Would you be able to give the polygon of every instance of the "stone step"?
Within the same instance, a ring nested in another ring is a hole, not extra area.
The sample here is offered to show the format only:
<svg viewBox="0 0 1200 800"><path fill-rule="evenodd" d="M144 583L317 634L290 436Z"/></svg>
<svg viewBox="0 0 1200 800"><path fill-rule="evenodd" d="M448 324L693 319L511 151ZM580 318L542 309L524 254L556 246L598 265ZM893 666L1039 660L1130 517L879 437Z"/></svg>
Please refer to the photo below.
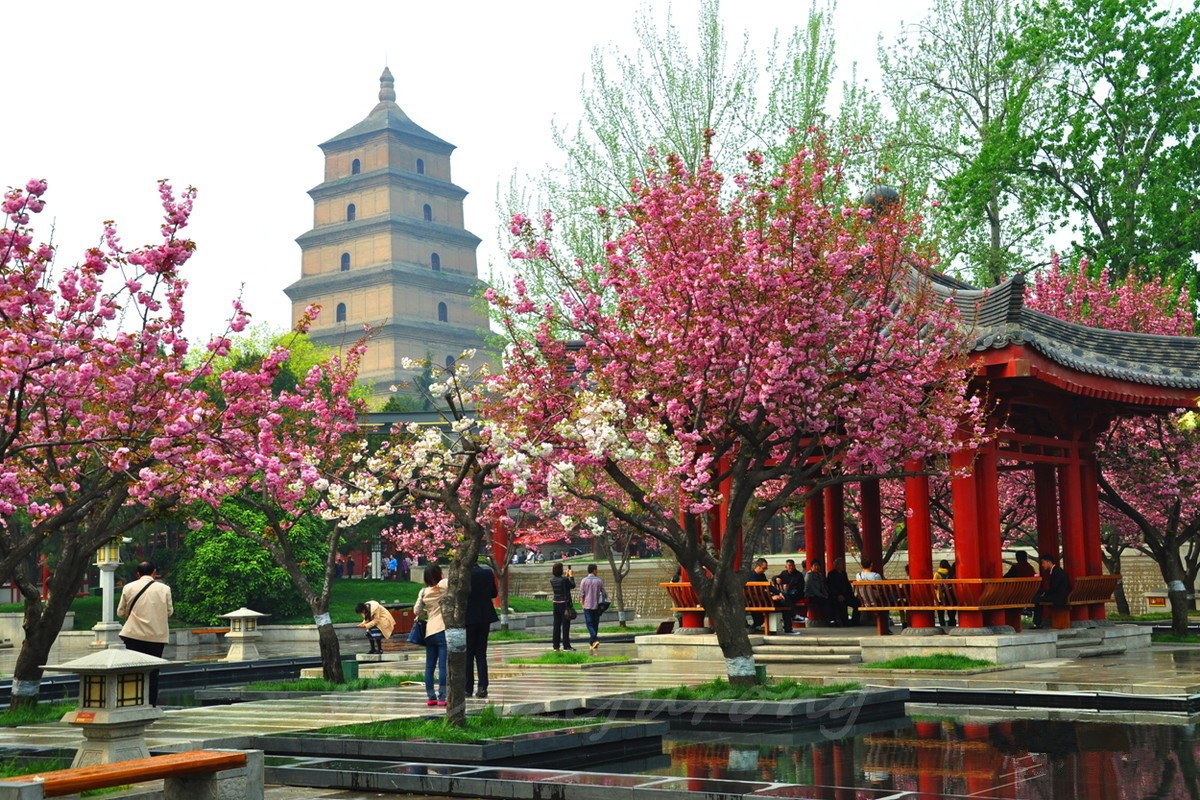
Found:
<svg viewBox="0 0 1200 800"><path fill-rule="evenodd" d="M755 652L755 663L797 664L802 663L827 664L853 664L862 662L861 656L856 654L761 654Z"/></svg>
<svg viewBox="0 0 1200 800"><path fill-rule="evenodd" d="M1098 646L1081 648L1075 655L1076 658L1086 658L1117 655L1121 655L1126 652L1126 648L1119 644L1107 644Z"/></svg>
<svg viewBox="0 0 1200 800"><path fill-rule="evenodd" d="M794 635L773 635L762 637L764 643L774 646L798 647L815 646L840 646L859 647L862 641L861 637L831 636L815 636L807 634L798 634Z"/></svg>
<svg viewBox="0 0 1200 800"><path fill-rule="evenodd" d="M773 644L755 646L753 650L756 656L760 654L799 656L824 654L843 655L857 655L861 653L861 646L831 646L811 645L803 647L777 646Z"/></svg>

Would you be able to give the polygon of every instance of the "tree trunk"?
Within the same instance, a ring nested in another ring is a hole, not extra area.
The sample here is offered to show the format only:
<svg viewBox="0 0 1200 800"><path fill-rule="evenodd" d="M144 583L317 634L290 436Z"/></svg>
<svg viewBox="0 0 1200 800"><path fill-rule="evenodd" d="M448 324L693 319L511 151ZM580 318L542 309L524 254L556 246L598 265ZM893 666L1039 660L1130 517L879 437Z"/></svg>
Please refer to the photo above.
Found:
<svg viewBox="0 0 1200 800"><path fill-rule="evenodd" d="M447 678L446 695L447 705L446 720L448 724L463 728L466 723L465 686L466 648L465 613L471 584L470 575L478 560L479 545L485 532L477 525L478 530L468 529L449 566L448 585L447 593L442 602L442 611L446 626L445 634L447 645Z"/></svg>
<svg viewBox="0 0 1200 800"><path fill-rule="evenodd" d="M1110 574L1115 575L1121 574L1122 565L1121 550L1106 549L1101 552L1103 564ZM1118 614L1125 616L1130 616L1131 612L1123 581L1117 583L1114 595L1114 599L1117 607Z"/></svg>
<svg viewBox="0 0 1200 800"><path fill-rule="evenodd" d="M1166 581L1172 617L1172 633L1182 636L1187 634L1188 622L1188 606L1187 591L1184 581L1184 570L1177 551L1170 553L1161 565L1163 576Z"/></svg>
<svg viewBox="0 0 1200 800"><path fill-rule="evenodd" d="M88 567L89 560L72 556L78 548L72 543L66 543L57 569L51 573L47 583L48 595L44 605L40 599L40 591L36 584L27 580L20 581L24 600L24 614L23 625L25 637L14 667L11 707L16 708L34 705L38 702L43 671L40 667L48 662L50 652Z"/></svg>
<svg viewBox="0 0 1200 800"><path fill-rule="evenodd" d="M706 610L713 623L715 633L725 661L727 680L731 685L740 686L755 685L757 681L753 651L747 631L743 599L740 590L736 602L720 602L713 604L706 604Z"/></svg>
<svg viewBox="0 0 1200 800"><path fill-rule="evenodd" d="M325 680L339 684L345 682L340 656L340 646L336 631L327 612L315 616L316 625L319 639L319 645L322 667L322 673Z"/></svg>

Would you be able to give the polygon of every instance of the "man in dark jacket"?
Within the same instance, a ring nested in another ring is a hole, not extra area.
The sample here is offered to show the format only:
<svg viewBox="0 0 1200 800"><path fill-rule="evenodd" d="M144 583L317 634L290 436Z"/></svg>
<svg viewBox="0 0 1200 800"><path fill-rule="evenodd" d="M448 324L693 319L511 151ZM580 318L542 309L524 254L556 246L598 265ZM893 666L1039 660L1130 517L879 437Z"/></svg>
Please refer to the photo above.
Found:
<svg viewBox="0 0 1200 800"><path fill-rule="evenodd" d="M794 560L788 558L784 570L773 579L769 594L775 606L781 610L782 618L782 633L793 633L795 610L795 604L803 598L804 592L804 575L797 570Z"/></svg>
<svg viewBox="0 0 1200 800"><path fill-rule="evenodd" d="M493 570L478 564L472 571L470 577L470 590L465 611L466 651L465 685L467 698L473 695L485 699L488 695L487 643L491 625L499 619L492 600L499 594ZM475 691L475 675L476 667L478 672L478 692Z"/></svg>
<svg viewBox="0 0 1200 800"><path fill-rule="evenodd" d="M813 558L810 562L808 571L805 576L804 591L805 597L808 603L810 621L815 626L821 626L828 625L831 620L829 612L828 599L829 595L827 582L825 577L823 561L819 558Z"/></svg>
<svg viewBox="0 0 1200 800"><path fill-rule="evenodd" d="M1040 554L1039 559L1042 573L1048 575L1048 581L1046 587L1038 591L1033 600L1034 606L1034 627L1042 627L1043 604L1049 604L1054 607L1065 607L1071 590L1070 582L1066 573L1057 563L1057 557L1047 554Z"/></svg>
<svg viewBox="0 0 1200 800"><path fill-rule="evenodd" d="M852 624L858 624L857 600L851 583L845 569L845 559L840 557L834 560L832 567L828 572L826 576L831 617L832 621L839 626L846 626ZM850 612L850 608L854 609L852 618Z"/></svg>

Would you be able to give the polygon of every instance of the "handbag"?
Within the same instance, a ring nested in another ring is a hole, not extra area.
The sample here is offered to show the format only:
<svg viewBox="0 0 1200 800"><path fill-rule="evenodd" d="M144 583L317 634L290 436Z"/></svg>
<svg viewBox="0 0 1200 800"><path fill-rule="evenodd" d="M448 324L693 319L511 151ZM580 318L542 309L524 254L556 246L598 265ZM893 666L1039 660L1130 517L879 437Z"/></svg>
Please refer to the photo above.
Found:
<svg viewBox="0 0 1200 800"><path fill-rule="evenodd" d="M600 598L597 603L597 616L603 615L611 606L611 604L606 593L602 592Z"/></svg>
<svg viewBox="0 0 1200 800"><path fill-rule="evenodd" d="M563 618L569 621L576 619L577 615L577 612L572 603L568 602L563 612Z"/></svg>
<svg viewBox="0 0 1200 800"><path fill-rule="evenodd" d="M415 620L407 638L408 642L417 645L424 646L426 635L426 620Z"/></svg>

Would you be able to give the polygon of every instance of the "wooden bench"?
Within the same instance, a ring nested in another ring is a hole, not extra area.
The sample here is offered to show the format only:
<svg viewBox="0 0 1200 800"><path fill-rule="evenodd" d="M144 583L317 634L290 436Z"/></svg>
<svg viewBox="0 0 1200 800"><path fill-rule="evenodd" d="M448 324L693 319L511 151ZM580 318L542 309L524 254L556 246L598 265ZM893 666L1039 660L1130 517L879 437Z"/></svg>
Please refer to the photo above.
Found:
<svg viewBox="0 0 1200 800"><path fill-rule="evenodd" d="M684 613L684 621L682 627L703 627L705 612L690 582L674 582L660 584L667 592L673 604L672 611ZM768 591L770 586L770 582L747 582L743 588L744 602L744 611L764 614L763 633L769 634L770 613L779 613L783 610L771 602ZM803 616L805 605L803 600L796 603L797 614ZM690 624L689 615L692 621L697 624Z"/></svg>
<svg viewBox="0 0 1200 800"><path fill-rule="evenodd" d="M877 632L885 636L889 631L889 614L893 611L904 613L923 610L948 612L1002 610L1006 612L1005 621L1017 631L1021 631L1021 611L1031 606L1034 596L1041 587L1041 579L1037 577L1026 578L853 581L852 585L860 605L860 611L876 613Z"/></svg>
<svg viewBox="0 0 1200 800"><path fill-rule="evenodd" d="M1049 613L1052 629L1070 629L1070 606L1101 604L1111 600L1122 575L1113 575L1079 576L1073 579L1072 587L1064 606L1055 606L1049 603L1042 603L1043 609Z"/></svg>
<svg viewBox="0 0 1200 800"><path fill-rule="evenodd" d="M164 779L163 800L185 797L197 800L237 797L249 800L263 800L263 751L209 750L184 752L0 779L0 800L38 800L42 798L77 794L86 790L99 789Z"/></svg>

